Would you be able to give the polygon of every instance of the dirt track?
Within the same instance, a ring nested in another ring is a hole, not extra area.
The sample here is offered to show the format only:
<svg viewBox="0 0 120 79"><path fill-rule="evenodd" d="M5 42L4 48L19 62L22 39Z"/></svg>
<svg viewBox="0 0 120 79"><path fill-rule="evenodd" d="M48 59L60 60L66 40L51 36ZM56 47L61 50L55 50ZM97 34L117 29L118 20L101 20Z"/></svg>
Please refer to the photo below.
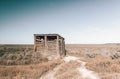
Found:
<svg viewBox="0 0 120 79"><path fill-rule="evenodd" d="M74 56L68 56L64 58L63 59L64 62L55 68L51 71L50 71L46 74L45 74L39 79L100 79L97 74L93 71L91 71L87 69L86 69L85 65L86 63L82 61L78 58ZM75 74L77 75L72 75Z"/></svg>

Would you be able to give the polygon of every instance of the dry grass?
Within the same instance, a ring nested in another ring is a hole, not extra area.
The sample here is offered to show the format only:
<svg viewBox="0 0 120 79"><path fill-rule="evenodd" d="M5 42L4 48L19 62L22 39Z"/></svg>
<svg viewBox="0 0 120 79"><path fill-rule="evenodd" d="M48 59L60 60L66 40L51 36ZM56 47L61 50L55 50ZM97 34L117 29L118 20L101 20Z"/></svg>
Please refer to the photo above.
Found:
<svg viewBox="0 0 120 79"><path fill-rule="evenodd" d="M101 78L102 79L120 79L120 54L119 56L120 50L120 45L91 45L76 45L68 45L70 46L66 46L67 53L69 53L68 55L76 56L81 58L81 60L86 62L86 67L90 70L92 70L99 74L99 75ZM39 64L22 65L16 66L0 66L0 79L38 79L47 72L53 69L57 66L59 66L62 61L58 60L53 60L55 61L43 62ZM68 63L59 68L59 69L56 75L57 79L75 79L75 77L75 76L77 77L78 75L76 71L73 69L77 66L81 64L71 62L69 63ZM0 55L3 56L3 54ZM76 79L80 79L78 78L76 78ZM119 54L114 54L117 53Z"/></svg>
<svg viewBox="0 0 120 79"><path fill-rule="evenodd" d="M77 54L73 53L75 54L69 54L75 56L76 56L81 58L82 56L82 61L85 61L86 63L87 70L88 69L94 71L97 73L98 73L101 78L102 79L120 79L120 59L119 58L117 59L113 59L109 56L98 55L93 58L88 57L90 58L86 58L86 55L85 57L86 54L82 55L84 54L80 54L76 53Z"/></svg>
<svg viewBox="0 0 120 79"><path fill-rule="evenodd" d="M120 73L119 69L120 71L120 59L114 59L114 60L108 57L97 56L99 57L88 59L87 62L87 66L89 69L94 71L104 73L102 72L107 73L109 72L110 73Z"/></svg>
<svg viewBox="0 0 120 79"><path fill-rule="evenodd" d="M58 69L55 76L56 76L56 79L80 79L80 75L76 68L80 66L81 66L81 64L77 62L71 61L70 62L61 64L60 68Z"/></svg>
<svg viewBox="0 0 120 79"><path fill-rule="evenodd" d="M28 79L36 79L40 78L40 76L44 74L50 70L51 70L61 63L61 62L58 58L58 60L46 62L38 64L27 65L15 66L0 66L0 79L23 79L21 78Z"/></svg>
<svg viewBox="0 0 120 79"><path fill-rule="evenodd" d="M81 63L75 61L71 61L69 62L62 62L59 66L55 67L52 71L50 71L41 77L41 79L82 79L82 77L80 73L77 68L81 66Z"/></svg>
<svg viewBox="0 0 120 79"><path fill-rule="evenodd" d="M49 71L53 69L57 66L61 65L58 71L55 76L56 76L57 79L77 79L79 75L79 79L80 78L80 74L78 74L78 72L74 69L79 66L80 66L80 64L76 62L74 62L64 63L64 66L63 64L62 66L61 62L63 63L61 60L60 58L59 60L49 61L50 62L45 62L38 64L25 65L13 66L0 66L0 77L1 77L0 79L23 79L21 78L26 79L38 79L43 75L47 73ZM120 59L112 59L109 57L107 57L99 55L94 58L86 58L84 57L82 61L83 61L87 62L86 67L90 70L92 70L99 74L99 75L101 78L102 79L120 79L120 73L119 75L120 71L119 72L120 68ZM82 57L85 55L81 54L77 54L73 53L75 54L70 54L76 56L81 58Z"/></svg>

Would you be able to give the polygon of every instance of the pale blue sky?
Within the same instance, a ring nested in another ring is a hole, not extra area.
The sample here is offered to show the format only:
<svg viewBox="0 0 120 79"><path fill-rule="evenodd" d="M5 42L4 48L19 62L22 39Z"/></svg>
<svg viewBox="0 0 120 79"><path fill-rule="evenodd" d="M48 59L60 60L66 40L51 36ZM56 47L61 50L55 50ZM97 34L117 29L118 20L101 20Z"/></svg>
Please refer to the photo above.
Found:
<svg viewBox="0 0 120 79"><path fill-rule="evenodd" d="M12 1L14 2L3 2L0 4L4 4L0 7L1 10L0 13L0 44L12 44L10 43L17 44L29 44L33 43L33 34L40 33L57 33L64 37L66 43L89 44L87 43L120 43L120 1L118 0L38 0L34 1L30 0L26 0L26 2L16 2Z"/></svg>

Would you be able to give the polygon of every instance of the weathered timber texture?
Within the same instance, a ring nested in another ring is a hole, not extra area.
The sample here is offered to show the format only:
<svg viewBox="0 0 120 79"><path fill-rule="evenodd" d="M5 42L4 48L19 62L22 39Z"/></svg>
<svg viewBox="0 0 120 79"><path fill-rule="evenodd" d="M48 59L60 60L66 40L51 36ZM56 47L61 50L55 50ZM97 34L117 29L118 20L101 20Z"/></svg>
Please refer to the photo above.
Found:
<svg viewBox="0 0 120 79"><path fill-rule="evenodd" d="M57 34L34 34L34 52L38 52L44 57L49 57L53 56L54 57L58 57L64 55L65 55L65 43L64 38Z"/></svg>

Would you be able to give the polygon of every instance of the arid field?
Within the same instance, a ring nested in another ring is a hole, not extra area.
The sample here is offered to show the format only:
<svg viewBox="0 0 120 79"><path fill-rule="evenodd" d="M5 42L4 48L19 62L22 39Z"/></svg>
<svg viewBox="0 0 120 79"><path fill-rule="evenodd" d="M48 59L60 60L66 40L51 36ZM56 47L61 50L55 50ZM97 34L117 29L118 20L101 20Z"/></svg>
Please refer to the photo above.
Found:
<svg viewBox="0 0 120 79"><path fill-rule="evenodd" d="M61 57L57 59L50 61L47 60L47 59L40 57L39 53L37 53L37 56L33 51L33 45L0 45L0 79L120 79L120 44L66 44L66 51L67 55L65 57ZM81 66L85 65L84 66L84 67ZM83 63L85 62L86 64ZM67 58L68 56L68 60ZM83 72L82 70L83 68Z"/></svg>

